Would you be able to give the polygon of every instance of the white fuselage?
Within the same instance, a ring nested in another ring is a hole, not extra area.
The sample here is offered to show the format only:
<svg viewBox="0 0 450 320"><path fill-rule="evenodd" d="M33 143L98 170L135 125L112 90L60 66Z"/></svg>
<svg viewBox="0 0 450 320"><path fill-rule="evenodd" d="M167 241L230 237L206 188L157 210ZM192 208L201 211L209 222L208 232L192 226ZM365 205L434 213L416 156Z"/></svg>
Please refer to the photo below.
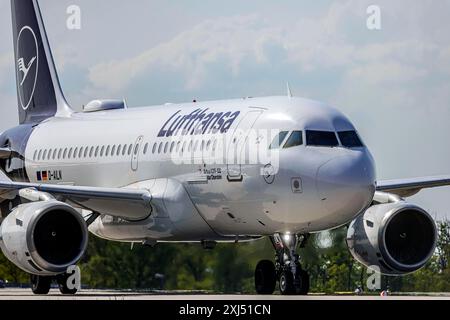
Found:
<svg viewBox="0 0 450 320"><path fill-rule="evenodd" d="M51 118L39 124L32 133L26 148L26 170L31 182L103 187L148 188L154 196L153 213L137 222L108 217L108 204L98 210L103 215L89 229L99 236L120 241L160 240L167 241L220 240L227 237L269 235L278 232L307 233L336 227L351 220L371 203L375 188L375 171L372 157L366 147L357 148L308 146L305 142L305 130L342 131L356 130L349 120L336 110L314 101L284 97L260 98L181 104L75 114L69 118ZM268 161L251 162L246 160L257 150L268 150L275 131L297 131L303 134L303 144L292 148L281 148L273 152L279 158ZM205 111L202 118L192 112L198 109ZM215 140L225 141L221 149ZM188 130L181 134L186 126Z"/></svg>

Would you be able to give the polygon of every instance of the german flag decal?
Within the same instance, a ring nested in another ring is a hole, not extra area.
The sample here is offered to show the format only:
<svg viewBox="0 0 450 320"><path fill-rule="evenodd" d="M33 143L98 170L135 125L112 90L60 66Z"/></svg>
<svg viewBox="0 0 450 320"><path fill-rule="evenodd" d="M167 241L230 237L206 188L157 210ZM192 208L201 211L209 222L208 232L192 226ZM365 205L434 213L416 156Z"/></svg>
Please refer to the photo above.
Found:
<svg viewBox="0 0 450 320"><path fill-rule="evenodd" d="M62 179L62 171L58 170L54 171L39 171L36 173L37 181L61 181Z"/></svg>

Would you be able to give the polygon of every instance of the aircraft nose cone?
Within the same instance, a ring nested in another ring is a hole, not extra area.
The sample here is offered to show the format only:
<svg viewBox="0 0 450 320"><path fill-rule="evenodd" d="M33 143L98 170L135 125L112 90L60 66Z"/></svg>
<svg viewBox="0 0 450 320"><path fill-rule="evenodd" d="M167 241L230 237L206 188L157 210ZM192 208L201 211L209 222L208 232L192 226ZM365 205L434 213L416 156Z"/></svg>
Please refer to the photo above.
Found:
<svg viewBox="0 0 450 320"><path fill-rule="evenodd" d="M325 163L319 167L317 174L317 189L319 198L325 210L329 213L335 214L337 219L340 217L345 216L350 219L355 216L368 206L372 201L375 190L375 171L372 159L370 155L364 152L355 151L350 154L337 157Z"/></svg>

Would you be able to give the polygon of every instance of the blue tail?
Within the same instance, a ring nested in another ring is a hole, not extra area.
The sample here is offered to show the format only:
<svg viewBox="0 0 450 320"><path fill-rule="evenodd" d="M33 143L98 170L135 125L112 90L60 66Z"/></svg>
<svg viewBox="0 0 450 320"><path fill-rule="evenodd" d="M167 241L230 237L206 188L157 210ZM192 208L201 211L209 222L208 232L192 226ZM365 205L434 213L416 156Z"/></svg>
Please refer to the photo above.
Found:
<svg viewBox="0 0 450 320"><path fill-rule="evenodd" d="M68 116L73 112L67 103L62 91L60 85L44 26L37 0L11 0L14 46L16 69L16 81L18 100L19 118L20 124L31 123L38 123L48 118L56 115L63 116Z"/></svg>

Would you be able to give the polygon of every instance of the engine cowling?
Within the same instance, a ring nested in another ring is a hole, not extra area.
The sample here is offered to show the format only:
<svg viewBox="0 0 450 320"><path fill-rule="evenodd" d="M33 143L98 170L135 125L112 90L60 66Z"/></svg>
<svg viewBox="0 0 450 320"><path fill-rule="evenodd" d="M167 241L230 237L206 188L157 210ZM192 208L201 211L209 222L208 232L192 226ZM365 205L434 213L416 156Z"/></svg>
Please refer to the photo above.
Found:
<svg viewBox="0 0 450 320"><path fill-rule="evenodd" d="M17 266L28 273L39 275L56 275L66 272L68 267L77 263L81 258L86 250L88 239L88 232L86 224L81 215L72 207L64 203L53 200L23 204L14 209L3 221L0 227L0 246L5 256Z"/></svg>
<svg viewBox="0 0 450 320"><path fill-rule="evenodd" d="M415 205L400 201L400 202L375 205L369 208L350 224L347 235L347 244L352 256L367 267L377 266L380 272L387 275L401 275L413 272L424 266L431 257L435 250L437 238L437 229L434 220L425 210Z"/></svg>

